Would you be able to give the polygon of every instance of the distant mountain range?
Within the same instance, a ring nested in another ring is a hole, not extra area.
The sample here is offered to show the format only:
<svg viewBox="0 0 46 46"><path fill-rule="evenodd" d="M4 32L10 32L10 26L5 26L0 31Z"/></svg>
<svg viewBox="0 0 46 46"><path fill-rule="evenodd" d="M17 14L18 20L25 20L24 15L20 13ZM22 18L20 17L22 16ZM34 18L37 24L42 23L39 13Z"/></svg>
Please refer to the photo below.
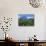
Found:
<svg viewBox="0 0 46 46"><path fill-rule="evenodd" d="M21 19L26 20L29 19L35 19L31 17L27 17L23 16L23 17L18 18Z"/></svg>
<svg viewBox="0 0 46 46"><path fill-rule="evenodd" d="M20 17L20 19L27 19L27 17L23 16L24 17Z"/></svg>

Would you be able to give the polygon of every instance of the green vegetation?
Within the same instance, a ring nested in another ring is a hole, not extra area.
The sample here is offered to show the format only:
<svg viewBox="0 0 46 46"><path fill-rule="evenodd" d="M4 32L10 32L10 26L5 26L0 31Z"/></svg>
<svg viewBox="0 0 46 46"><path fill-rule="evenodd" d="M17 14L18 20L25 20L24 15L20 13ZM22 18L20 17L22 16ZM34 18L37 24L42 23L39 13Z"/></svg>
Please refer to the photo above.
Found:
<svg viewBox="0 0 46 46"><path fill-rule="evenodd" d="M34 26L34 19L19 19L18 23L20 27L21 26Z"/></svg>

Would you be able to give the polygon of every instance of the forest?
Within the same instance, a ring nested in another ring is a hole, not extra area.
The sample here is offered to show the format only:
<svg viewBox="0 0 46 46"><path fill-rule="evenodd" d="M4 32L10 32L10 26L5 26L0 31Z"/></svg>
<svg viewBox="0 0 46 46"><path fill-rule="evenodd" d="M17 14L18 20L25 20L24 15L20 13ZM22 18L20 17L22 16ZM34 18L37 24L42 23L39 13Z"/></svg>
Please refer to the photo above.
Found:
<svg viewBox="0 0 46 46"><path fill-rule="evenodd" d="M34 26L34 19L19 19L18 22L19 26Z"/></svg>

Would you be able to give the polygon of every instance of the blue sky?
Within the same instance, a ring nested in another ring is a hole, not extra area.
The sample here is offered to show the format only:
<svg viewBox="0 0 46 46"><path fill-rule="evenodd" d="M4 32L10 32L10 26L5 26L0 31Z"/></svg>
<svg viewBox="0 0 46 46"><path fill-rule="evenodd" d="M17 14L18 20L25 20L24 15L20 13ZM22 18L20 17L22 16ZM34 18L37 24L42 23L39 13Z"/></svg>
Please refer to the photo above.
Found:
<svg viewBox="0 0 46 46"><path fill-rule="evenodd" d="M34 18L34 15L32 14L20 14L19 13L18 18L27 19Z"/></svg>

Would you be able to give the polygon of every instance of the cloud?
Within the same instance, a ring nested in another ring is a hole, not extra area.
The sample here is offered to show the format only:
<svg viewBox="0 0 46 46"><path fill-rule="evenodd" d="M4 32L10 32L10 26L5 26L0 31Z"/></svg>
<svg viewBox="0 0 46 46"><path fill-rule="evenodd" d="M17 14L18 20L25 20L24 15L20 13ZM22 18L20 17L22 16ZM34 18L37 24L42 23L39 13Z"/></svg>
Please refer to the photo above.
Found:
<svg viewBox="0 0 46 46"><path fill-rule="evenodd" d="M27 19L33 19L35 17L27 17Z"/></svg>

